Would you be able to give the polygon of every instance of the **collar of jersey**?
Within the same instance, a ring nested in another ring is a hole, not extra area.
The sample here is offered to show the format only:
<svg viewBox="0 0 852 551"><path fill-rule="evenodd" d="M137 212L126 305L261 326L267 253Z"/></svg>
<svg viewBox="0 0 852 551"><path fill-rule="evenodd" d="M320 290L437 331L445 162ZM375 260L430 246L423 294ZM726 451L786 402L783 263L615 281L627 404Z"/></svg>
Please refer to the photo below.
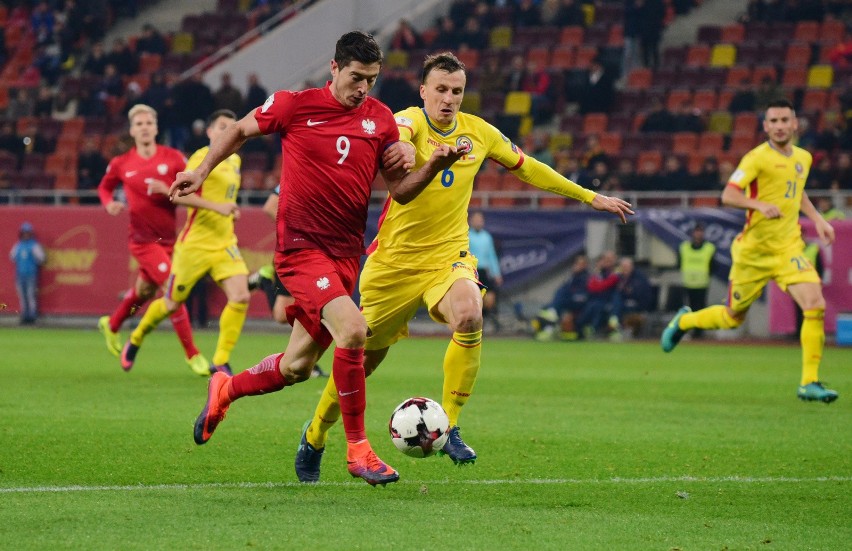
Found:
<svg viewBox="0 0 852 551"><path fill-rule="evenodd" d="M793 150L788 154L774 146L771 140L767 140L767 143L770 148L783 156L787 158L791 158L793 155Z"/></svg>
<svg viewBox="0 0 852 551"><path fill-rule="evenodd" d="M425 108L421 108L427 123L433 130L442 136L446 137L453 133L456 129L458 124L457 118L455 119L453 124L451 128L445 131L443 131L433 124L426 111Z"/></svg>

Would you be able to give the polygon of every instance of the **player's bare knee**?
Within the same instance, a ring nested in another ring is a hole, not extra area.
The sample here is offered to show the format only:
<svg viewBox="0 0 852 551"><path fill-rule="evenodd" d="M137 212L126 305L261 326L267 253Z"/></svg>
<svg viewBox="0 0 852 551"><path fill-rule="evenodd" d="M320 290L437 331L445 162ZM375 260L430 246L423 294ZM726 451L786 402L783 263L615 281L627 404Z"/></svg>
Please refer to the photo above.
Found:
<svg viewBox="0 0 852 551"><path fill-rule="evenodd" d="M336 346L343 348L352 349L363 348L366 342L367 332L367 326L365 320L362 319L350 322L343 327L336 339Z"/></svg>
<svg viewBox="0 0 852 551"><path fill-rule="evenodd" d="M310 378L315 362L311 359L305 358L301 358L291 362L285 362L283 358L280 367L281 373L288 384L293 384L305 381Z"/></svg>
<svg viewBox="0 0 852 551"><path fill-rule="evenodd" d="M483 325L483 321L481 309L477 308L465 308L456 313L454 321L451 325L454 332L469 333L475 332L481 330Z"/></svg>

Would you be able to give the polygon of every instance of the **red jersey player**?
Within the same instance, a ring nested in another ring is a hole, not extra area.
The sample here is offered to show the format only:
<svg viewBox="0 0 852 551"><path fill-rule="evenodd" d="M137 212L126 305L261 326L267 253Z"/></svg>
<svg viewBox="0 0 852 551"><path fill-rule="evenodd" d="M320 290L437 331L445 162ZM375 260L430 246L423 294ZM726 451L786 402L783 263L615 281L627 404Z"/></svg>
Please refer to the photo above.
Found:
<svg viewBox="0 0 852 551"><path fill-rule="evenodd" d="M276 270L284 286L291 292L296 302L287 309L288 320L294 327L285 352L268 356L252 368L232 377L216 372L209 382L207 403L195 422L194 437L197 444L205 443L222 420L232 401L245 396L274 392L307 379L322 353L334 342L333 373L337 386L347 443L348 471L372 485L397 481L399 474L375 455L366 437L363 417L366 403L363 362L363 349L368 328L351 295L355 287L363 241L371 183L380 167L393 199L405 204L415 198L438 172L451 166L462 155L453 147L438 147L428 163L415 172L407 172L415 162L410 150L397 143L399 134L390 108L367 95L381 70L382 52L372 36L356 30L339 38L331 65L332 80L324 87L295 92L279 91L219 136L197 170L179 173L170 191L174 198L198 190L209 171L251 137L277 132L281 134L283 161L277 223Z"/></svg>
<svg viewBox="0 0 852 551"><path fill-rule="evenodd" d="M133 366L132 358L125 358L118 332L123 322L145 304L165 282L170 272L172 252L176 237L176 207L165 194L155 189L154 182L171 179L186 166L186 159L179 150L156 144L157 126L156 110L148 106L139 104L131 108L128 114L131 135L136 145L129 151L112 159L98 187L101 202L110 215L117 216L125 209L125 203L113 199L113 192L119 184L123 185L130 216L129 235L129 250L140 266L136 284L126 292L123 299L111 316L102 316L97 324L105 337L108 351L121 358L123 368L127 371ZM195 346L186 307L181 307L170 319L185 351L187 362L194 371L209 371L209 364Z"/></svg>

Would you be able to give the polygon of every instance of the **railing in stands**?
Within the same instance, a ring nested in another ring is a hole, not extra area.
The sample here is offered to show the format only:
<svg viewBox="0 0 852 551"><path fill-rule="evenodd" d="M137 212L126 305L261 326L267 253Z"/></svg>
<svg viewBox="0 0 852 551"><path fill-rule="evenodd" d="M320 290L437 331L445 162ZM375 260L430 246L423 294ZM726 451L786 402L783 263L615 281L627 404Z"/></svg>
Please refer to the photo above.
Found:
<svg viewBox="0 0 852 551"><path fill-rule="evenodd" d="M579 203L568 199L562 204L553 201L559 197L550 193L535 191L473 191L471 208L504 208L537 210L542 209L563 209L567 210L579 208ZM687 208L720 206L720 193L708 192L670 192L626 191L621 193L614 194L627 200L636 208ZM96 190L88 190L0 189L0 207L7 205L36 204L56 205L81 204L98 204L98 196ZM822 197L831 198L835 206L852 216L852 191L809 190L808 195L813 200ZM261 206L269 195L270 191L258 190L242 190L239 194L239 205L244 206ZM372 191L371 204L377 206L384 204L388 194L381 191Z"/></svg>

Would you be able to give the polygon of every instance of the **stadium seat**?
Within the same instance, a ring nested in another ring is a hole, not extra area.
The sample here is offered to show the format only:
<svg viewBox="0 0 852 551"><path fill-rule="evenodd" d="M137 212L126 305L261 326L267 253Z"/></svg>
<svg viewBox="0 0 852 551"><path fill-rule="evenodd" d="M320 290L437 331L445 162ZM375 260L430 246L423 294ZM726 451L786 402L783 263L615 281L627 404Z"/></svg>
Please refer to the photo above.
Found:
<svg viewBox="0 0 852 551"><path fill-rule="evenodd" d="M753 137L758 127L758 118L756 114L751 112L742 112L736 114L733 119L732 133L735 135L745 135Z"/></svg>
<svg viewBox="0 0 852 551"><path fill-rule="evenodd" d="M681 155L687 155L692 153L696 150L698 141L698 134L691 132L677 132L672 135L673 142L671 151L676 154Z"/></svg>
<svg viewBox="0 0 852 551"><path fill-rule="evenodd" d="M726 87L720 90L718 94L717 100L717 104L716 109L723 110L727 110L733 97L736 92L736 88Z"/></svg>
<svg viewBox="0 0 852 551"><path fill-rule="evenodd" d="M761 63L765 61L762 57L761 50L761 43L752 38L750 38L737 46L737 59L739 64L751 66Z"/></svg>
<svg viewBox="0 0 852 551"><path fill-rule="evenodd" d="M608 131L622 134L622 135L627 134L632 131L633 116L633 112L623 112L619 113L610 113L607 128Z"/></svg>
<svg viewBox="0 0 852 551"><path fill-rule="evenodd" d="M752 84L756 86L761 84L764 78L770 78L773 82L777 82L778 78L777 75L777 71L774 65L760 65L754 67L752 73Z"/></svg>
<svg viewBox="0 0 852 551"><path fill-rule="evenodd" d="M489 47L492 49L508 49L512 44L512 28L507 26L499 26L492 29L489 36Z"/></svg>
<svg viewBox="0 0 852 551"><path fill-rule="evenodd" d="M461 105L461 110L468 113L479 113L481 110L481 95L478 91L472 90L466 90Z"/></svg>
<svg viewBox="0 0 852 551"><path fill-rule="evenodd" d="M644 150L638 154L635 166L638 171L651 171L653 166L653 172L659 172L662 165L662 153L657 150Z"/></svg>
<svg viewBox="0 0 852 551"><path fill-rule="evenodd" d="M811 53L811 49L809 45L801 42L793 42L788 45L785 56L785 66L808 66L810 63Z"/></svg>
<svg viewBox="0 0 852 551"><path fill-rule="evenodd" d="M572 147L573 143L573 135L569 132L558 132L551 135L549 143L549 148L552 154L555 154L562 149L567 149Z"/></svg>
<svg viewBox="0 0 852 551"><path fill-rule="evenodd" d="M682 105L691 103L692 99L692 92L686 88L677 88L672 90L668 93L665 105L669 111L678 111Z"/></svg>
<svg viewBox="0 0 852 551"><path fill-rule="evenodd" d="M481 170L475 177L474 189L478 191L494 191L502 189L502 179L504 174L495 170Z"/></svg>
<svg viewBox="0 0 852 551"><path fill-rule="evenodd" d="M742 156L756 146L757 144L754 133L750 134L735 134L732 137L729 149L730 152L735 154L738 156Z"/></svg>
<svg viewBox="0 0 852 551"><path fill-rule="evenodd" d="M698 152L706 156L714 155L723 150L724 142L724 135L719 132L707 131L700 134L698 141L697 148Z"/></svg>
<svg viewBox="0 0 852 551"><path fill-rule="evenodd" d="M456 54L459 60L462 61L468 70L473 70L477 68L479 64L480 58L480 51L473 49L463 49L457 51Z"/></svg>
<svg viewBox="0 0 852 551"><path fill-rule="evenodd" d="M722 27L721 31L720 42L738 45L744 40L745 33L745 29L743 25L738 23L731 23L733 24L728 24Z"/></svg>
<svg viewBox="0 0 852 551"><path fill-rule="evenodd" d="M527 92L516 91L507 93L505 101L503 112L510 115L528 115L531 109L532 99L531 94Z"/></svg>
<svg viewBox="0 0 852 551"><path fill-rule="evenodd" d="M676 66L658 68L654 73L653 86L668 89L675 87L678 83L679 69L679 65L674 65Z"/></svg>
<svg viewBox="0 0 852 551"><path fill-rule="evenodd" d="M192 34L188 32L176 32L172 39L172 53L179 54L190 54L194 49L194 38Z"/></svg>
<svg viewBox="0 0 852 551"><path fill-rule="evenodd" d="M661 58L661 67L678 67L685 64L688 46L671 46L664 49Z"/></svg>
<svg viewBox="0 0 852 551"><path fill-rule="evenodd" d="M251 169L241 170L241 189L250 190L263 190L264 188L265 173L263 170Z"/></svg>
<svg viewBox="0 0 852 551"><path fill-rule="evenodd" d="M726 135L731 133L733 124L731 112L726 111L716 111L709 116L707 131L717 132Z"/></svg>
<svg viewBox="0 0 852 551"><path fill-rule="evenodd" d="M712 47L709 64L713 67L730 67L734 65L736 61L736 47L731 44L717 44Z"/></svg>
<svg viewBox="0 0 852 551"><path fill-rule="evenodd" d="M538 202L540 208L545 209L562 209L569 205L569 200L564 197L548 193L548 194L539 197Z"/></svg>
<svg viewBox="0 0 852 551"><path fill-rule="evenodd" d="M616 156L620 154L622 149L622 134L617 132L604 132L599 134L599 142L602 150L609 156Z"/></svg>
<svg viewBox="0 0 852 551"><path fill-rule="evenodd" d="M605 113L589 113L584 116L582 130L583 134L601 134L607 130L608 124L608 115Z"/></svg>
<svg viewBox="0 0 852 551"><path fill-rule="evenodd" d="M819 41L820 25L817 21L800 21L795 24L793 36L793 40L808 43Z"/></svg>
<svg viewBox="0 0 852 551"><path fill-rule="evenodd" d="M387 53L383 64L389 68L395 68L406 69L409 64L409 55L406 50L391 50Z"/></svg>
<svg viewBox="0 0 852 551"><path fill-rule="evenodd" d="M695 91L692 100L693 107L700 110L705 113L710 112L716 109L718 104L718 95L715 89L708 89L699 89Z"/></svg>
<svg viewBox="0 0 852 551"><path fill-rule="evenodd" d="M598 54L598 49L593 46L580 46L576 52L575 63L576 67L585 69L589 67Z"/></svg>
<svg viewBox="0 0 852 551"><path fill-rule="evenodd" d="M830 88L833 83L834 72L832 65L814 65L809 68L807 78L807 84L808 88Z"/></svg>
<svg viewBox="0 0 852 551"><path fill-rule="evenodd" d="M735 87L744 82L752 83L752 71L750 67L745 65L736 65L728 69L726 77L725 85L731 87Z"/></svg>
<svg viewBox="0 0 852 551"><path fill-rule="evenodd" d="M550 47L538 46L530 48L527 52L526 59L527 64L534 63L541 68L547 67L550 65L551 55L551 51Z"/></svg>
<svg viewBox="0 0 852 551"><path fill-rule="evenodd" d="M801 106L802 111L807 112L821 112L827 109L828 92L823 89L818 89L807 89L803 96Z"/></svg>
<svg viewBox="0 0 852 551"><path fill-rule="evenodd" d="M710 47L705 44L694 44L689 47L687 51L685 63L687 66L700 67L708 66L707 65L710 59Z"/></svg>
<svg viewBox="0 0 852 551"><path fill-rule="evenodd" d="M609 29L606 45L612 47L622 48L624 44L623 24L612 24Z"/></svg>
<svg viewBox="0 0 852 551"><path fill-rule="evenodd" d="M802 88L807 84L808 74L808 70L803 67L785 67L781 82L784 87L789 88Z"/></svg>
<svg viewBox="0 0 852 551"><path fill-rule="evenodd" d="M580 26L568 26L563 28L560 34L560 44L578 47L584 44L584 28Z"/></svg>
<svg viewBox="0 0 852 551"><path fill-rule="evenodd" d="M650 87L653 81L653 72L647 68L638 68L633 70L628 74L627 81L627 87L634 89L646 89Z"/></svg>
<svg viewBox="0 0 852 551"><path fill-rule="evenodd" d="M821 23L820 28L819 36L818 40L823 44L837 44L843 42L846 34L846 30L844 22L840 20L831 18L827 18Z"/></svg>
<svg viewBox="0 0 852 551"><path fill-rule="evenodd" d="M557 69L572 69L575 65L575 47L568 45L559 45L554 49L550 63L550 67Z"/></svg>
<svg viewBox="0 0 852 551"><path fill-rule="evenodd" d="M162 63L162 55L143 52L139 58L139 63L138 72L149 75L158 71Z"/></svg>

